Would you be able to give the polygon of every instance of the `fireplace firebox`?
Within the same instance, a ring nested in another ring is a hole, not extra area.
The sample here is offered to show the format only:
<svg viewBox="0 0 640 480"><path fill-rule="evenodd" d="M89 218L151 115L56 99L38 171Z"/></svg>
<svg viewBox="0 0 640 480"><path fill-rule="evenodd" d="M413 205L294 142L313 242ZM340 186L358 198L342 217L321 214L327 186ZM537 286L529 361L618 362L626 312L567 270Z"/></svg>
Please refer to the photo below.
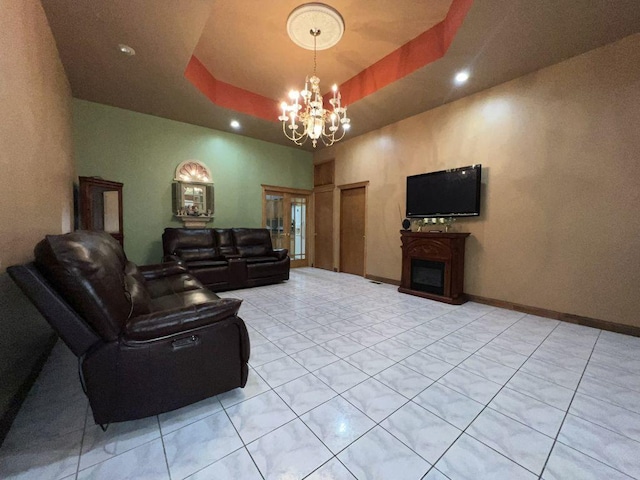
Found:
<svg viewBox="0 0 640 480"><path fill-rule="evenodd" d="M444 295L444 278L445 264L444 262L419 259L415 258L411 260L411 289L433 294Z"/></svg>

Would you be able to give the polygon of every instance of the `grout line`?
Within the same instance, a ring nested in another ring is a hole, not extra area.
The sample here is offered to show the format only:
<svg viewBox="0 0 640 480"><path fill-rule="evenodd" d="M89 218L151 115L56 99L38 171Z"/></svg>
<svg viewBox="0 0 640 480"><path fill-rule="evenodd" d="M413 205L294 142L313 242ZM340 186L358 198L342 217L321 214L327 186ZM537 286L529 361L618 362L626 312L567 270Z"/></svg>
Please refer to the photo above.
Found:
<svg viewBox="0 0 640 480"><path fill-rule="evenodd" d="M163 453L168 474L169 480L171 480L172 477L166 450L166 448L164 440L164 436L162 432L162 429L159 417L159 415L156 415L156 420L158 427L160 435L160 440L162 445Z"/></svg>

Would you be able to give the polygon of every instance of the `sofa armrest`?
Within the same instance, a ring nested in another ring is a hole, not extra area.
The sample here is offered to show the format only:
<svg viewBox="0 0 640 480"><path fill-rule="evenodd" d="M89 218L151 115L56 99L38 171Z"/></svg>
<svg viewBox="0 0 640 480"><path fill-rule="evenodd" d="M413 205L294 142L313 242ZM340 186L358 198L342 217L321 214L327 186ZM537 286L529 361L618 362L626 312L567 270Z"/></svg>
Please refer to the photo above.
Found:
<svg viewBox="0 0 640 480"><path fill-rule="evenodd" d="M185 265L184 264L184 262L178 255L172 254L168 255L166 255L162 258L163 263L170 263L174 262Z"/></svg>
<svg viewBox="0 0 640 480"><path fill-rule="evenodd" d="M146 341L161 338L188 331L236 316L241 304L242 300L226 298L203 304L183 307L175 309L150 313L131 318L126 324L123 334L123 340Z"/></svg>
<svg viewBox="0 0 640 480"><path fill-rule="evenodd" d="M182 262L167 262L165 263L158 264L139 266L138 268L146 280L150 280L189 272L188 270Z"/></svg>
<svg viewBox="0 0 640 480"><path fill-rule="evenodd" d="M276 256L277 260L283 260L287 257L288 253L288 249L284 248L282 249L274 249L273 252L274 256Z"/></svg>

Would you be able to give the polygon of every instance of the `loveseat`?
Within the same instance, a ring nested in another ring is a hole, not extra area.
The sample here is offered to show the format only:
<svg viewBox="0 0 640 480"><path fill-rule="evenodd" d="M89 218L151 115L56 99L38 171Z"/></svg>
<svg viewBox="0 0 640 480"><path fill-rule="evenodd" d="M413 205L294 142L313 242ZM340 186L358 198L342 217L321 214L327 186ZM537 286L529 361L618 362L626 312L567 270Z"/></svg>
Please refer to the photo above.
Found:
<svg viewBox="0 0 640 480"><path fill-rule="evenodd" d="M206 288L181 265L175 262L139 267L127 260L119 243L106 233L78 231L70 234L48 236L35 247L35 262L8 268L8 272L77 357L82 385L89 399L95 422L100 424L137 419L173 410L234 388L244 386L247 380L250 345L245 323L236 315L242 301L235 299L222 299Z"/></svg>
<svg viewBox="0 0 640 480"><path fill-rule="evenodd" d="M289 279L290 261L287 249L273 249L269 230L262 228L194 229L180 228L166 228L162 236L164 256L164 262L180 262L209 289L216 292L233 289L258 286L276 283Z"/></svg>

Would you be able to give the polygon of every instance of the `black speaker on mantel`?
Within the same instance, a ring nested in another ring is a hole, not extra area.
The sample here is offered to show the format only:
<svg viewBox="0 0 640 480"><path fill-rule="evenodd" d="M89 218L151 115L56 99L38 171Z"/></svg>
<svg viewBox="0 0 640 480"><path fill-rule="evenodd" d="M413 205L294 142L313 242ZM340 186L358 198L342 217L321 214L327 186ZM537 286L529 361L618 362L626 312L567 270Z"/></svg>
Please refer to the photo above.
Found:
<svg viewBox="0 0 640 480"><path fill-rule="evenodd" d="M411 226L411 223L409 219L407 218L405 218L402 222L402 226L404 230L409 230Z"/></svg>

